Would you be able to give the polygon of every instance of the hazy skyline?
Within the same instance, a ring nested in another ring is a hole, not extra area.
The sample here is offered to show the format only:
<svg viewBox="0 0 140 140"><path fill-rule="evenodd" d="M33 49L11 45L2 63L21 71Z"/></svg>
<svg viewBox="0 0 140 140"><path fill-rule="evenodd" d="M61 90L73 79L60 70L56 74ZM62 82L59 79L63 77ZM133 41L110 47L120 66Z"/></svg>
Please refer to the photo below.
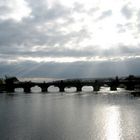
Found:
<svg viewBox="0 0 140 140"><path fill-rule="evenodd" d="M127 75L129 74L140 75L140 34L140 2L137 0L117 0L119 1L109 0L104 1L102 0L43 0L1 0L0 3L0 75L10 75L26 77L30 76L35 77L47 77L70 78L79 77L102 77L120 75Z"/></svg>

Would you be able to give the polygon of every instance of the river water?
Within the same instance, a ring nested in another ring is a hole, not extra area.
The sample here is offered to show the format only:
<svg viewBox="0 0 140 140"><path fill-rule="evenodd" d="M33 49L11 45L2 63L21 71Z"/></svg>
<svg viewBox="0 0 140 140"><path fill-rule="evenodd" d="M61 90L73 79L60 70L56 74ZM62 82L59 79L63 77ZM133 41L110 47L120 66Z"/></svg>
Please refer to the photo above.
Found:
<svg viewBox="0 0 140 140"><path fill-rule="evenodd" d="M58 93L58 89L51 87L48 94L41 93L37 88L31 89L35 91L30 94L25 94L19 90L16 91L12 97L6 94L0 94L0 140L140 140L140 98L135 98L130 95L127 91L120 89L117 91L112 92L107 89L109 88L104 88L97 94L93 92L90 87L85 87L82 92L78 93L75 92L75 89L66 89L66 92L62 93Z"/></svg>

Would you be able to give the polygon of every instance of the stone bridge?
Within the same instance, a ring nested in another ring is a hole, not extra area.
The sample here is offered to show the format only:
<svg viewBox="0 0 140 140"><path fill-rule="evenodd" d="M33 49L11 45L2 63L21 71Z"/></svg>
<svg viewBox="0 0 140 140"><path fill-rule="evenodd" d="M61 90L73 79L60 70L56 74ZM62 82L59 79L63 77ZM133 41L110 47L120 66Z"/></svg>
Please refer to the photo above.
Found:
<svg viewBox="0 0 140 140"><path fill-rule="evenodd" d="M42 92L48 92L48 88L51 86L58 87L60 92L64 92L66 87L67 88L75 87L77 92L81 92L82 91L82 87L87 86L91 86L93 87L93 91L99 91L101 86L106 86L110 87L110 90L115 91L113 90L117 90L118 87L122 86L127 90L133 90L137 87L140 87L140 78L136 78L130 77L122 79L124 78L120 78L120 80L117 76L116 78L112 79L114 78L99 79L99 78L92 80L71 80L62 80L50 82L44 82L40 83L34 82L29 81L29 82L20 82L8 83L8 81L5 85L6 92L14 92L16 88L23 88L23 89L25 93L29 93L31 92L31 88L36 86L40 87Z"/></svg>

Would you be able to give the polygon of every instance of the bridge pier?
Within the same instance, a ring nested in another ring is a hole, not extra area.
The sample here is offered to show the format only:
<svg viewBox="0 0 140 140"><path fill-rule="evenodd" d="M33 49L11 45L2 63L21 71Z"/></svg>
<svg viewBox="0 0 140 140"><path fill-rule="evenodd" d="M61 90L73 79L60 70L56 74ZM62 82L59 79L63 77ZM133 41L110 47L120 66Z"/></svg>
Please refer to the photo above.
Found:
<svg viewBox="0 0 140 140"><path fill-rule="evenodd" d="M93 86L94 91L99 91L100 89L100 85L98 81L96 79Z"/></svg>
<svg viewBox="0 0 140 140"><path fill-rule="evenodd" d="M64 91L65 88L63 80L62 79L58 85L57 85L59 88L59 92L64 92L65 90Z"/></svg>
<svg viewBox="0 0 140 140"><path fill-rule="evenodd" d="M24 92L27 93L31 93L31 87L24 87Z"/></svg>
<svg viewBox="0 0 140 140"><path fill-rule="evenodd" d="M117 90L117 86L116 85L112 85L111 87L110 85L110 90L112 91L116 91Z"/></svg>
<svg viewBox="0 0 140 140"><path fill-rule="evenodd" d="M60 92L64 92L65 87L61 86L60 85L59 90Z"/></svg>
<svg viewBox="0 0 140 140"><path fill-rule="evenodd" d="M81 92L82 90L82 86L77 86L76 89L77 87L77 92Z"/></svg>
<svg viewBox="0 0 140 140"><path fill-rule="evenodd" d="M100 90L100 86L98 85L94 85L93 88L94 91L99 91Z"/></svg>
<svg viewBox="0 0 140 140"><path fill-rule="evenodd" d="M75 85L77 90L77 92L81 92L82 90L82 84L80 80L77 80Z"/></svg>
<svg viewBox="0 0 140 140"><path fill-rule="evenodd" d="M51 86L46 83L45 84L45 80L43 83L38 83L38 85L41 89L41 92L46 93L44 92L48 92L48 87Z"/></svg>
<svg viewBox="0 0 140 140"><path fill-rule="evenodd" d="M39 87L41 88L41 92L48 92L48 87Z"/></svg>
<svg viewBox="0 0 140 140"><path fill-rule="evenodd" d="M119 84L119 81L117 76L115 80L112 80L111 84L110 82L110 90L112 91L116 91Z"/></svg>

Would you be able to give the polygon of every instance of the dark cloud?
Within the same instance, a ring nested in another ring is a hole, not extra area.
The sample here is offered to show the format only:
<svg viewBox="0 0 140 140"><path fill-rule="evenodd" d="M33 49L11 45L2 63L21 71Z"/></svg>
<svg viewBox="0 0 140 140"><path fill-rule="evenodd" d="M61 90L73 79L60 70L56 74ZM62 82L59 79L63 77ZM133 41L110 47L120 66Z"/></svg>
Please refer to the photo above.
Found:
<svg viewBox="0 0 140 140"><path fill-rule="evenodd" d="M42 52L42 53L46 54L50 53L54 51L54 55L56 52L60 52L60 51L64 46L67 43L71 40L75 40L75 42L85 39L87 36L88 38L88 32L84 29L83 29L79 31L75 31L65 34L63 32L59 31L59 28L55 27L57 28L50 29L47 31L38 31L36 27L37 26L29 26L29 24L27 23L18 23L12 20L7 20L5 21L1 21L0 24L0 31L1 29L0 36L0 53L5 54L15 54L15 53L20 55L25 54L31 54L32 50L32 47L37 45L41 46L42 45L46 46ZM34 53L40 55L41 55L39 50L38 50ZM58 48L54 47L56 44L60 46Z"/></svg>
<svg viewBox="0 0 140 140"><path fill-rule="evenodd" d="M55 20L59 18L70 18L68 17L71 13L70 12L70 9L66 8L60 4L58 3L54 4L50 9L49 6L47 2L48 1L42 0L40 1L36 0L34 1L31 0L27 1L27 2L31 10L30 18L31 16L30 20L34 22L43 22Z"/></svg>
<svg viewBox="0 0 140 140"><path fill-rule="evenodd" d="M59 42L63 44L68 40L75 35L76 36L78 36L78 33L74 32L68 33L70 34L65 34L61 31L62 25L63 24L57 23L57 19L59 18L67 22L67 24L72 24L69 22L73 21L69 19L70 15L70 9L66 8L63 6L59 4L55 4L52 8L48 8L47 2L43 0L39 1L35 1L29 0L31 1L27 1L29 6L31 10L30 16L24 18L21 22L17 22L11 19L7 20L0 20L0 46L9 46L20 45L25 44L28 48L28 46L39 45L53 45ZM40 31L38 28L39 25L42 29ZM44 24L49 24L45 26L44 25ZM6 9L5 10L8 12Z"/></svg>
<svg viewBox="0 0 140 140"><path fill-rule="evenodd" d="M109 49L100 49L96 46L90 46L86 48L88 49L80 50L64 48L61 49L53 47L47 48L47 47L42 50L38 50L34 51L30 50L20 50L18 45L13 51L13 46L11 49L7 50L7 47L5 50L5 47L1 48L1 52L0 57L5 59L5 60L9 59L13 60L12 59L16 60L16 58L21 57L25 57L23 58L30 57L34 58L39 57L41 58L46 57L58 58L65 57L75 57L73 58L85 57L88 59L94 57L104 58L105 56L106 60L108 58L121 57L125 56L126 57L132 56L136 56L140 55L140 47L132 46L127 46L119 44L121 45L119 46L115 46ZM16 52L15 50L16 48ZM103 54L100 54L101 53Z"/></svg>
<svg viewBox="0 0 140 140"><path fill-rule="evenodd" d="M0 17L8 16L6 15L12 12L12 9L9 5L7 0L1 0L0 3Z"/></svg>
<svg viewBox="0 0 140 140"><path fill-rule="evenodd" d="M113 61L93 62L83 62L63 63L56 63L52 62L44 63L39 63L28 61L30 62L26 62L11 64L1 63L0 66L0 72L1 76L6 75L14 75L20 77L44 77L63 78L77 78L90 77L88 78L97 77L105 77L118 75L121 76L126 76L130 74L140 75L139 74L139 72L140 58L135 58L133 59L128 59L124 61Z"/></svg>
<svg viewBox="0 0 140 140"><path fill-rule="evenodd" d="M79 12L77 13L81 12L79 13L84 12L82 13L86 12L83 4L81 4L77 2L75 2L73 7L72 10L74 12Z"/></svg>
<svg viewBox="0 0 140 140"><path fill-rule="evenodd" d="M109 49L103 51L102 54L102 55L106 57L109 56L113 57L114 56L121 56L119 57L128 56L133 56L140 55L140 47L132 46L127 46L120 44L119 46L115 46Z"/></svg>
<svg viewBox="0 0 140 140"><path fill-rule="evenodd" d="M118 30L119 33L124 33L126 30L125 25L119 24L116 25L116 26Z"/></svg>
<svg viewBox="0 0 140 140"><path fill-rule="evenodd" d="M137 34L139 34L140 28L140 10L138 11L136 17L137 15L137 19L136 24L137 22L136 26L137 24L137 30L138 30Z"/></svg>
<svg viewBox="0 0 140 140"><path fill-rule="evenodd" d="M26 2L28 2L28 6L31 8L31 12L29 17L24 18L21 22L17 22L11 19L7 20L0 20L0 51L1 55L7 55L11 56L11 58L13 53L13 57L18 56L28 56L28 55L32 57L45 56L59 57L68 56L72 57L87 56L91 57L92 56L97 56L100 51L102 51L102 56L112 55L117 54L117 52L115 48L114 49L102 50L96 48L95 50L93 46L90 47L86 46L84 46L88 49L84 50L66 49L64 46L70 41L72 40L74 45L78 44L78 42L82 41L86 38L90 38L90 33L84 28L78 31L72 31L68 33L65 33L60 29L64 26L61 24L56 22L58 18L63 18L61 19L67 20L67 22L66 26L70 24L69 18L71 17L71 9L65 7L57 3L50 8L49 8L47 3L45 0L37 1L39 0L34 1L30 0ZM103 12L99 18L99 20L112 15L112 10L108 10ZM73 10L76 11L77 7L83 11L84 7L82 4L76 3L75 2ZM44 45L44 49L40 50L32 51L34 46L38 46L37 45L41 46ZM123 51L123 48L120 48L124 54L128 51ZM43 25L46 24L49 23L47 27ZM41 26L41 29L38 29L38 26ZM135 48L126 48L132 50ZM56 48L55 45L59 45Z"/></svg>
<svg viewBox="0 0 140 140"><path fill-rule="evenodd" d="M130 6L129 5L125 5L121 10L121 13L126 17L124 18L130 19L132 17L133 13L132 9L128 7Z"/></svg>
<svg viewBox="0 0 140 140"><path fill-rule="evenodd" d="M108 17L112 15L112 11L110 10L109 10L102 12L103 13L99 16L98 20L101 20Z"/></svg>
<svg viewBox="0 0 140 140"><path fill-rule="evenodd" d="M7 74L26 77L28 76L57 77L64 77L68 78L73 77L87 77L106 76L120 74L128 74L128 72L138 74L139 59L128 59L123 62L102 61L90 62L78 62L68 63L44 62L38 63L31 61L18 61L19 57L27 58L46 57L56 58L67 57L71 57L78 58L83 57L87 58L87 60L93 57L106 58L129 56L133 56L140 55L140 50L139 46L126 46L121 44L117 44L107 49L101 49L100 47L92 45L90 46L84 46L81 50L79 44L86 39L90 39L90 32L85 25L78 29L75 26L67 31L64 31L63 28L68 29L69 25L73 25L76 23L76 19L72 18L74 13L83 13L88 16L91 12L93 16L100 9L97 7L92 8L88 10L85 10L84 4L76 3L69 8L59 3L52 4L51 8L48 4L48 1L44 0L26 0L28 8L30 8L30 13L27 17L22 17L21 21L17 21L14 19L7 17L13 9L8 6L8 0L0 7L0 74L3 75ZM122 14L129 20L132 16L132 8L131 10L127 4L121 9ZM113 12L112 10L108 10L102 12L98 19L98 20L102 20L111 16ZM125 25L118 24L117 28L121 32L132 29L132 23ZM19 62L10 63L14 60L16 60ZM70 42L73 46L67 46ZM124 62L127 65L124 68ZM1 18L4 15L5 19ZM36 46L40 46L39 47L35 49Z"/></svg>
<svg viewBox="0 0 140 140"><path fill-rule="evenodd" d="M117 24L116 26L117 28L119 33L123 33L129 30L130 32L130 30L133 31L135 27L134 28L134 23L132 22L128 22L125 24Z"/></svg>
<svg viewBox="0 0 140 140"><path fill-rule="evenodd" d="M84 28L78 31L72 31L68 33L64 32L60 29L67 26L72 23L71 13L71 9L65 7L60 4L57 3L50 8L48 6L47 2L44 0L39 1L37 0L35 1L29 0L27 5L31 8L31 12L29 17L23 18L21 22L17 22L17 21L11 19L5 20L0 19L0 54L4 54L12 56L12 54L17 56L24 55L34 55L38 56L45 55L59 55L62 49L68 42L72 40L77 43L84 39L89 37L89 35L88 31ZM45 46L44 50L40 51L41 50L36 50L36 53L32 51L33 47L38 45L41 46ZM59 19L63 19L65 23L57 23L58 18ZM60 47L53 47L57 44ZM75 7L79 4L75 4L74 8ZM41 29L38 28L40 27ZM65 48L64 51L65 53Z"/></svg>
<svg viewBox="0 0 140 140"><path fill-rule="evenodd" d="M13 11L12 10L10 7L4 6L0 6L0 15L2 16L6 16L8 12L9 13Z"/></svg>

